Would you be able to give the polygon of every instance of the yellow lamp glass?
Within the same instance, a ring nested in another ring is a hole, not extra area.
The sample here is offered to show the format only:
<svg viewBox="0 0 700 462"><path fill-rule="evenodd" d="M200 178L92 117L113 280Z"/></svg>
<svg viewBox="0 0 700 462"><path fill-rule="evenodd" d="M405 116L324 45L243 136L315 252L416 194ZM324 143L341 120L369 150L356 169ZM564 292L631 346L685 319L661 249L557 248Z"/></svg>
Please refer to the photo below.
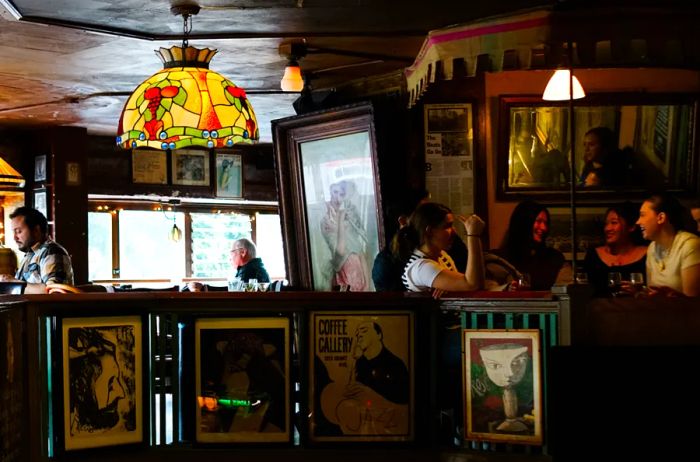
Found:
<svg viewBox="0 0 700 462"><path fill-rule="evenodd" d="M164 68L138 86L127 101L121 115L118 129L117 144L124 149L143 147L162 149L179 149L194 146L200 146L209 148L230 147L239 143L251 143L259 139L259 131L256 117L244 90L221 75L208 69L208 62L217 51L207 49L173 47L169 49L162 48L157 52L164 63Z"/></svg>

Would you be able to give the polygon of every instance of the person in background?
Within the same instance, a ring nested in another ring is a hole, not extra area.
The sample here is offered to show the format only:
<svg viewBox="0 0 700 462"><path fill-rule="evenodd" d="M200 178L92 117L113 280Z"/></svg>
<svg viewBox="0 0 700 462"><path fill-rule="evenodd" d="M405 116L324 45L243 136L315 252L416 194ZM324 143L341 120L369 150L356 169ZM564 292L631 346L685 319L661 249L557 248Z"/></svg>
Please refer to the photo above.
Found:
<svg viewBox="0 0 700 462"><path fill-rule="evenodd" d="M524 200L517 205L511 215L508 229L500 248L491 251L506 260L521 273L530 275L531 290L550 290L564 264L564 256L557 250L546 246L546 239L549 232L550 216L548 210L540 204L531 200Z"/></svg>
<svg viewBox="0 0 700 462"><path fill-rule="evenodd" d="M594 287L596 295L601 296L609 295L610 291L608 287L608 272L620 272L624 280L630 280L630 273L644 273L646 269L646 260L647 246L643 244L640 231L636 223L639 216L638 207L629 202L611 207L606 211L604 231L605 239L605 245L589 249L586 255L583 265L584 270L587 274L589 283Z"/></svg>
<svg viewBox="0 0 700 462"><path fill-rule="evenodd" d="M14 239L20 251L25 252L24 257L14 277L8 274L0 275L0 280L5 281L19 280L28 282L24 293L47 293L47 284L64 284L73 285L73 272L71 259L66 249L48 237L48 225L46 217L36 209L29 207L20 207L10 214Z"/></svg>
<svg viewBox="0 0 700 462"><path fill-rule="evenodd" d="M580 179L580 185L585 187L608 186L624 184L627 180L628 154L628 149L620 150L617 146L616 134L609 128L600 126L588 130L584 136L584 151L583 156L584 164Z"/></svg>
<svg viewBox="0 0 700 462"><path fill-rule="evenodd" d="M692 214L693 221L696 227L696 234L700 236L700 200L698 200L691 205L690 210L691 216Z"/></svg>
<svg viewBox="0 0 700 462"><path fill-rule="evenodd" d="M399 256L408 262L404 270L403 281L408 290L417 292L432 291L434 297L439 297L444 291L467 291L484 289L485 275L480 236L484 228L484 223L478 216L458 217L466 229L468 250L469 254L465 274L457 271L453 260L445 251L452 243L457 231L453 228L455 217L449 208L440 204L428 202L420 205L411 216L408 225L399 231L398 242Z"/></svg>
<svg viewBox="0 0 700 462"><path fill-rule="evenodd" d="M233 267L237 268L236 273L236 277L242 281L247 282L251 279L255 279L259 282L270 282L269 276L261 259L256 256L257 250L255 244L247 238L240 238L233 243L230 253L230 261ZM187 284L188 291L195 292L213 290L227 290L227 287L216 287L205 285L199 282L191 282Z"/></svg>
<svg viewBox="0 0 700 462"><path fill-rule="evenodd" d="M693 296L700 296L700 238L683 230L685 222L684 216L685 210L681 204L672 196L666 193L659 193L651 196L642 203L637 223L640 227L644 238L651 241L647 251L646 269L647 281L650 295L658 295L676 296L680 295Z"/></svg>

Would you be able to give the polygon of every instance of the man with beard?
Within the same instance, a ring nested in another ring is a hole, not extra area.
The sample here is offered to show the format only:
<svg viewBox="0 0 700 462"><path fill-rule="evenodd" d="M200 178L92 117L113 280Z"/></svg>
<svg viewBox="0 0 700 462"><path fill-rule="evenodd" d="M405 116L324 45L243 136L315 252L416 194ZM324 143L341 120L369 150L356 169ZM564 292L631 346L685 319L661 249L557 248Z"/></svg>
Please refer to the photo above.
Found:
<svg viewBox="0 0 700 462"><path fill-rule="evenodd" d="M52 283L73 284L73 273L71 259L67 251L60 245L48 237L48 225L46 217L36 209L29 207L20 207L10 215L14 237L20 251L26 253L14 278L10 275L0 275L0 280L4 281L19 280L28 282L24 293L47 293L46 285Z"/></svg>

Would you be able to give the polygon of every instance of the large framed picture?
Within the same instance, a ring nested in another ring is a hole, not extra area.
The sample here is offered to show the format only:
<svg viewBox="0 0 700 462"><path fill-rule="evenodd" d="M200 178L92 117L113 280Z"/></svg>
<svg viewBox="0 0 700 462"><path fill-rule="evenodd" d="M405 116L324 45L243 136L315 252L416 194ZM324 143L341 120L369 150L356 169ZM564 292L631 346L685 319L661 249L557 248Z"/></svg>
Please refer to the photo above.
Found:
<svg viewBox="0 0 700 462"><path fill-rule="evenodd" d="M238 154L216 153L216 197L243 198L243 168L242 155Z"/></svg>
<svg viewBox="0 0 700 462"><path fill-rule="evenodd" d="M143 407L142 322L139 316L120 317L78 318L63 318L62 323L63 416L65 450L71 450L142 442L144 438Z"/></svg>
<svg viewBox="0 0 700 462"><path fill-rule="evenodd" d="M354 311L350 312L312 312L310 319L310 376L309 380L310 428L310 440L316 442L380 441L389 442L413 441L414 436L414 352L413 315L409 312L385 312Z"/></svg>
<svg viewBox="0 0 700 462"><path fill-rule="evenodd" d="M466 438L472 440L542 445L542 405L539 330L475 330L465 329L463 333L463 361L465 417Z"/></svg>
<svg viewBox="0 0 700 462"><path fill-rule="evenodd" d="M372 106L367 104L338 108L328 111L273 121L278 184L280 195L284 240L286 246L288 273L292 285L312 290L331 290L338 288L354 291L374 291L370 272L371 264L384 242Z"/></svg>
<svg viewBox="0 0 700 462"><path fill-rule="evenodd" d="M172 184L177 185L202 186L210 186L209 161L209 151L192 149L181 149L172 151Z"/></svg>
<svg viewBox="0 0 700 462"><path fill-rule="evenodd" d="M196 320L195 325L196 375L196 441L203 443L287 443L291 441L290 371L290 323L288 318L212 318Z"/></svg>
<svg viewBox="0 0 700 462"><path fill-rule="evenodd" d="M145 149L132 149L132 179L133 183L157 184L167 184L167 160L166 151Z"/></svg>

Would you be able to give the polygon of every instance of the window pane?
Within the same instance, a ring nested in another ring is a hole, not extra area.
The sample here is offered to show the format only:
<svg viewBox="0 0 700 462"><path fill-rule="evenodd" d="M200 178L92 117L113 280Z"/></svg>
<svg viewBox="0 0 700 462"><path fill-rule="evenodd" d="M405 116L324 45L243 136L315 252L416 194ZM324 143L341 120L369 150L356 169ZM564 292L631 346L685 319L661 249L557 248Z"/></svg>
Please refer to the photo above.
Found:
<svg viewBox="0 0 700 462"><path fill-rule="evenodd" d="M179 229L184 231L184 214L178 212L144 211L121 210L119 217L120 233L119 238L120 260L120 278L127 279L163 278L179 279L185 276L185 246L184 237L178 242L174 242L169 239L169 235L174 223L173 216Z"/></svg>
<svg viewBox="0 0 700 462"><path fill-rule="evenodd" d="M241 238L251 238L251 223L250 216L242 214L225 214L191 213L192 229L192 277L228 277L233 271L229 259L229 251L234 240Z"/></svg>
<svg viewBox="0 0 700 462"><path fill-rule="evenodd" d="M110 213L88 212L88 244L89 260L88 264L89 276L89 280L102 279L108 279L112 278L112 216Z"/></svg>
<svg viewBox="0 0 700 462"><path fill-rule="evenodd" d="M283 242L281 230L280 217L276 214L257 214L256 218L257 256L261 258L269 274L271 279L286 279Z"/></svg>

